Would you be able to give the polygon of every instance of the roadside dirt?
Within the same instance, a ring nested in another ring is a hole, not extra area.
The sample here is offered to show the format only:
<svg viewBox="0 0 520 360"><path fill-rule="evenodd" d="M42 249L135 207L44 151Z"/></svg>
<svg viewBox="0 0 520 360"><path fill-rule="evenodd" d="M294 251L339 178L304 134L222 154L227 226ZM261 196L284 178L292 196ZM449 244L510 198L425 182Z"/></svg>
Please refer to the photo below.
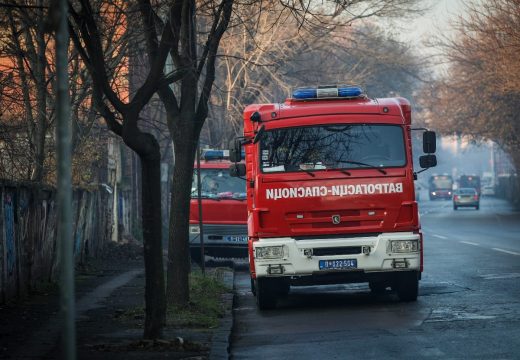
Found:
<svg viewBox="0 0 520 360"><path fill-rule="evenodd" d="M211 343L213 329L173 328L165 328L164 339L156 341L142 341L142 333L144 318L138 312L132 316L132 310L144 306L144 273L140 273L127 283L116 289L96 307L81 313L77 320L77 359L158 359L162 358L175 359L207 359ZM60 359L59 333L61 324L58 317L59 311L59 293L57 287L50 287L45 291L33 294L30 298L20 303L0 307L0 359ZM123 246L110 246L101 259L91 260L76 269L76 301L90 297L93 290L120 274L138 269L143 270L142 249L138 246L127 244Z"/></svg>

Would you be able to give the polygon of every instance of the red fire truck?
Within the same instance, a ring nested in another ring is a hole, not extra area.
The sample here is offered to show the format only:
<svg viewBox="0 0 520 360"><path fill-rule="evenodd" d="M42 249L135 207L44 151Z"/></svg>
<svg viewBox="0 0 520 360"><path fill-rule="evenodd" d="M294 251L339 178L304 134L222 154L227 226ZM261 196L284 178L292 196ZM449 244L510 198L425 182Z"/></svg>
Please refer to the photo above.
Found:
<svg viewBox="0 0 520 360"><path fill-rule="evenodd" d="M418 175L413 168L411 130L411 105L405 98L369 99L358 86L299 88L282 104L252 104L244 110L244 136L236 139L230 150L230 160L240 160L241 146L245 147L246 164L234 163L229 170L233 176L245 177L247 183L248 229L248 247L252 290L260 309L275 308L278 298L289 293L290 286L324 284L368 282L372 292L381 292L391 287L402 301L415 301L418 294L418 285L423 267L423 241L414 191L414 181ZM427 154L420 157L421 172L436 165L434 132L421 129L423 133L423 151Z"/></svg>
<svg viewBox="0 0 520 360"><path fill-rule="evenodd" d="M246 189L245 181L235 177L230 177L228 169L231 164L226 155L227 151L217 150L205 150L200 161L201 204L202 209L203 237L204 254L213 258L247 258L247 220ZM195 167L192 185L192 191L190 207L190 249L192 260L199 262L202 258L199 219L199 209L197 167Z"/></svg>

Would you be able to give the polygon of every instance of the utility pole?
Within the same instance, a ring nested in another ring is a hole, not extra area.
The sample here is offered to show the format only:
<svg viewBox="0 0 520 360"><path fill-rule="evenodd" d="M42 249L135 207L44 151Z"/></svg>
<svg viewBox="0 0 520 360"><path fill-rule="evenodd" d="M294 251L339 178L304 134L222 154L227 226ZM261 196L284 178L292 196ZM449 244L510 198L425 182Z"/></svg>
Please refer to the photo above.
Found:
<svg viewBox="0 0 520 360"><path fill-rule="evenodd" d="M74 291L74 263L72 225L71 146L70 102L68 78L68 57L69 35L67 18L68 14L68 0L53 0L49 11L53 19L56 36L56 70L57 92L56 96L57 112L57 195L58 221L58 234L59 256L61 268L61 315L63 323L62 330L63 358L69 360L76 360L75 300Z"/></svg>

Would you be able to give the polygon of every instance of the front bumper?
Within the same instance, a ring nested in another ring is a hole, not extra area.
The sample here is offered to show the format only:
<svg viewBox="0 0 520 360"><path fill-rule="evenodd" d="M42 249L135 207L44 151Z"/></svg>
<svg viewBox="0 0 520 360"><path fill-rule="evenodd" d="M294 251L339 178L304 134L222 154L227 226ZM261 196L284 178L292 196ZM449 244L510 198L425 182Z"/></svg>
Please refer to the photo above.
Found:
<svg viewBox="0 0 520 360"><path fill-rule="evenodd" d="M299 277L303 277L311 282L319 283L318 279L336 279L335 283L342 279L349 282L361 282L370 281L374 278L381 277L381 273L392 273L404 271L420 271L421 263L420 235L410 232L398 232L364 236L360 235L353 237L347 236L341 237L298 240L294 238L271 238L261 239L253 243L254 253L256 257L256 248L268 246L283 246L283 257L276 259L262 259L254 258L256 278L267 277L291 277L296 283ZM326 270L320 270L320 260L349 260L354 258L357 263L357 268ZM390 244L392 240L417 240L419 246L416 252L391 253Z"/></svg>
<svg viewBox="0 0 520 360"><path fill-rule="evenodd" d="M431 192L430 193L430 198L435 199L451 199L452 197L452 192L446 191L440 191L442 192L436 191L435 193Z"/></svg>
<svg viewBox="0 0 520 360"><path fill-rule="evenodd" d="M472 207L479 206L479 201L454 201L454 206L461 207Z"/></svg>
<svg viewBox="0 0 520 360"><path fill-rule="evenodd" d="M218 258L247 258L247 225L205 224L203 228L204 238L204 254L210 256ZM201 246L200 237L200 233L190 233L190 250L193 256L199 256Z"/></svg>

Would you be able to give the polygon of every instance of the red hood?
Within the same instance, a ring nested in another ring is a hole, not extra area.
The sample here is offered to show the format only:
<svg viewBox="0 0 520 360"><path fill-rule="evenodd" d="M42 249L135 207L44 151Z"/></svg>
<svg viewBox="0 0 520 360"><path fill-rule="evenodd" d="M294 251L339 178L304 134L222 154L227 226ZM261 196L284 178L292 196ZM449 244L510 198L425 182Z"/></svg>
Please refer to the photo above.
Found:
<svg viewBox="0 0 520 360"><path fill-rule="evenodd" d="M203 222L207 224L246 224L247 220L247 205L246 200L237 200L223 199L219 200L209 199L202 199ZM190 223L194 223L199 221L199 212L197 199L192 199L190 205Z"/></svg>

